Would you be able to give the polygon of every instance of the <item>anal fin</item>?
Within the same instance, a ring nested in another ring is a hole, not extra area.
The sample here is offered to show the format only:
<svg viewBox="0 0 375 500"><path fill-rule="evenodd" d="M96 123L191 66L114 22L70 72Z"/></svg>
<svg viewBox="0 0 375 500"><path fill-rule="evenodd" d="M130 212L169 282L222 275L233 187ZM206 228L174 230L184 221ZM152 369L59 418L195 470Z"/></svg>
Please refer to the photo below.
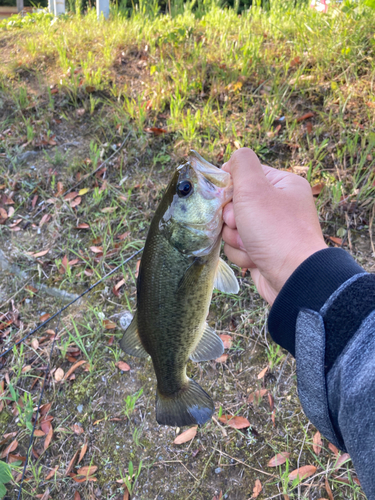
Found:
<svg viewBox="0 0 375 500"><path fill-rule="evenodd" d="M226 293L230 293L237 294L239 290L239 286L238 281L233 271L225 261L220 258L218 264L216 273L214 281L214 288Z"/></svg>
<svg viewBox="0 0 375 500"><path fill-rule="evenodd" d="M190 359L195 362L212 360L218 358L223 354L224 350L224 346L222 341L213 329L209 327L206 322L203 334L198 344L195 349L190 355Z"/></svg>
<svg viewBox="0 0 375 500"><path fill-rule="evenodd" d="M120 342L120 346L123 351L130 355L142 358L145 358L149 356L143 346L139 337L138 331L137 312L136 312L129 326L126 330Z"/></svg>

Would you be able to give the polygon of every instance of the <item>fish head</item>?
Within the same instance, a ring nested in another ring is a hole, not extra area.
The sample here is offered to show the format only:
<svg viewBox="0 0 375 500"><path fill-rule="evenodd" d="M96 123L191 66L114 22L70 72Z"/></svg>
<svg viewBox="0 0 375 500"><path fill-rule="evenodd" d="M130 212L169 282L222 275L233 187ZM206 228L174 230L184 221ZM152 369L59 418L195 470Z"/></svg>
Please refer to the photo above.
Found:
<svg viewBox="0 0 375 500"><path fill-rule="evenodd" d="M225 205L231 200L233 192L232 180L229 174L206 161L196 152L192 151L187 162L177 168L166 194L169 201L168 206L162 217L160 227L168 227L171 243L183 253L199 256L208 254L220 237L223 224L222 212Z"/></svg>

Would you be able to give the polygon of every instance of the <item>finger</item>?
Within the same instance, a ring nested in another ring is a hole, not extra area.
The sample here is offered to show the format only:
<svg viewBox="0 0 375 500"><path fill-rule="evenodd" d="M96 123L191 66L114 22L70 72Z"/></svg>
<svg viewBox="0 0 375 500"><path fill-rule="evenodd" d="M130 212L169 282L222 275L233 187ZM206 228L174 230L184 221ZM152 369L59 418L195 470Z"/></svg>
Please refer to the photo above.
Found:
<svg viewBox="0 0 375 500"><path fill-rule="evenodd" d="M242 250L246 253L246 250L244 246L241 238L237 230L238 229L233 229L226 225L224 225L222 235L222 237L225 243L229 244L231 247Z"/></svg>
<svg viewBox="0 0 375 500"><path fill-rule="evenodd" d="M255 265L249 257L246 252L243 251L232 247L226 243L225 242L224 248L224 252L230 261L242 268L251 268L255 267Z"/></svg>
<svg viewBox="0 0 375 500"><path fill-rule="evenodd" d="M221 168L221 169L226 171L226 172L230 173L230 164L229 166L227 161L226 163L223 164Z"/></svg>
<svg viewBox="0 0 375 500"><path fill-rule="evenodd" d="M238 187L238 191L243 191L247 193L251 191L258 192L266 185L268 186L269 184L266 178L264 171L257 155L250 148L242 148L234 152L228 163L230 166L230 170L233 180L234 185Z"/></svg>
<svg viewBox="0 0 375 500"><path fill-rule="evenodd" d="M230 202L224 207L223 212L223 217L225 224L229 226L230 228L235 229L236 225L234 213L233 204L234 203Z"/></svg>

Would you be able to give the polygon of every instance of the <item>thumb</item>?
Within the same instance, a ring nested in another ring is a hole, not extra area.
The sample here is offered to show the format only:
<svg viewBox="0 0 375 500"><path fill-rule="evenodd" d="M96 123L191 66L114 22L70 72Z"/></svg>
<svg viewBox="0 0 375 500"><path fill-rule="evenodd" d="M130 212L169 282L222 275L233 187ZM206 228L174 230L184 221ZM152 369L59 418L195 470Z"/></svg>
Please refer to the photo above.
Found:
<svg viewBox="0 0 375 500"><path fill-rule="evenodd" d="M234 203L251 199L255 195L264 195L266 189L270 187L270 184L266 177L259 159L253 150L246 148L241 148L234 152L226 166L226 171L230 170L233 181L234 189Z"/></svg>

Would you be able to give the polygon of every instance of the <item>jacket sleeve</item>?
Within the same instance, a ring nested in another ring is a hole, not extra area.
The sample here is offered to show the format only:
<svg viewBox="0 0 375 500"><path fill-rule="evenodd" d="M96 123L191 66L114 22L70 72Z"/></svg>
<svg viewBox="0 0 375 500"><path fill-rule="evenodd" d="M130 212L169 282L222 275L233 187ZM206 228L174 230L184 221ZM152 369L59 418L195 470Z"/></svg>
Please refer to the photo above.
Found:
<svg viewBox="0 0 375 500"><path fill-rule="evenodd" d="M298 393L304 410L307 416L329 441L350 454L362 486L368 498L375 499L375 476L372 471L375 456L375 276L367 273L342 249L325 249L313 255L299 266L284 286L271 309L268 325L272 338L296 357Z"/></svg>

